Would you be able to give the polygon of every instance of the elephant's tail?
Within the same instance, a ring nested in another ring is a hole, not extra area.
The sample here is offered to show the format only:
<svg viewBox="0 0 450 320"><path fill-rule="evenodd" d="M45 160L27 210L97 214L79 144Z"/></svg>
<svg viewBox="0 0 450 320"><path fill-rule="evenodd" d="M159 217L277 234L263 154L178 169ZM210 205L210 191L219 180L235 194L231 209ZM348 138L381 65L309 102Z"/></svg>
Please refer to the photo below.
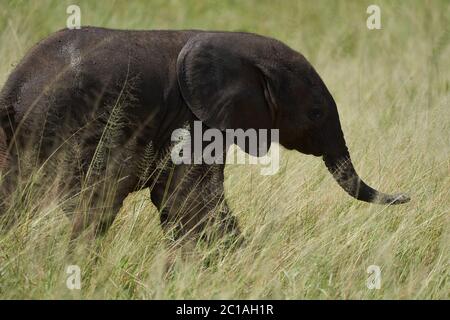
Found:
<svg viewBox="0 0 450 320"><path fill-rule="evenodd" d="M14 105L18 103L19 97L20 85L18 85L20 79L15 71L8 79L5 84L0 93L0 174L10 164L11 154L11 147L14 134L15 122L15 110Z"/></svg>
<svg viewBox="0 0 450 320"><path fill-rule="evenodd" d="M10 159L8 150L8 146L7 137L5 132L2 127L1 129L0 127L0 172L1 172L8 167L9 161Z"/></svg>
<svg viewBox="0 0 450 320"><path fill-rule="evenodd" d="M14 113L14 109L8 101L7 99L4 99L4 89L0 96L0 173L4 171L8 166L10 162L10 144L12 139L13 131Z"/></svg>

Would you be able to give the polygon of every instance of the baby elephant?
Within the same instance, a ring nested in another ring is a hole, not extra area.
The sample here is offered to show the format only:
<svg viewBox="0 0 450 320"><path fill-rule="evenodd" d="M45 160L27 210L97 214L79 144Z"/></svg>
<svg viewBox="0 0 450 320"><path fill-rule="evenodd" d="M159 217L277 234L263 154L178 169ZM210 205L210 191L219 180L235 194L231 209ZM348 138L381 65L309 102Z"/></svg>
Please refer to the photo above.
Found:
<svg viewBox="0 0 450 320"><path fill-rule="evenodd" d="M335 102L319 75L303 56L277 40L249 33L195 31L131 31L86 27L79 30L63 30L53 34L33 47L11 74L0 94L0 163L3 175L2 196L6 202L33 169L37 169L42 186L58 186L59 192L68 196L64 202L74 214L73 238L88 226L103 231L110 225L127 195L136 190L149 187L152 202L159 210L163 230L175 230L174 237L179 238L188 234L199 235L209 223L215 223L224 234L238 233L238 226L224 199L224 165L219 163L176 164L171 157L172 133L179 128L193 128L195 121L201 121L204 129L215 128L225 135L225 129L279 129L279 144L286 148L321 157L338 184L351 196L362 201L384 204L400 204L410 200L406 195L388 195L372 189L359 178L352 164L341 127ZM226 154L227 146L221 151Z"/></svg>

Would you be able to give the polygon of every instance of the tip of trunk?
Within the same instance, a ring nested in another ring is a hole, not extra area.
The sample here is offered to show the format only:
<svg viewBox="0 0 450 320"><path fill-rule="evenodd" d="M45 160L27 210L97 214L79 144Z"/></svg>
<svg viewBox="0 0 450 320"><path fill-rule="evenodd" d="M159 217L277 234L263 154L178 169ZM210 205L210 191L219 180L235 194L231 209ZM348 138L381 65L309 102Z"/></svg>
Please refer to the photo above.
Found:
<svg viewBox="0 0 450 320"><path fill-rule="evenodd" d="M359 178L353 166L350 158L348 154L344 156L338 157L333 157L325 156L324 160L327 167L340 186L351 196L359 200L372 203L393 205L405 203L411 200L407 194L395 194L391 195L380 192L372 188Z"/></svg>
<svg viewBox="0 0 450 320"><path fill-rule="evenodd" d="M406 194L400 194L388 195L377 192L378 194L374 199L373 203L386 204L393 205L406 203L410 201L412 199Z"/></svg>

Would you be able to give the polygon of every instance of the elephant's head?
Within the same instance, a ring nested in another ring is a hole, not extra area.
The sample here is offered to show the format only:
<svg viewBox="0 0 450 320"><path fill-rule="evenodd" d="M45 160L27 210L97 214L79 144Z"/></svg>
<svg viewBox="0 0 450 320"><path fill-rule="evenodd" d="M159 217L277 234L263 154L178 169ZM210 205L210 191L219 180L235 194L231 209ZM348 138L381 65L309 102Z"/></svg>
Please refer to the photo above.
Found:
<svg viewBox="0 0 450 320"><path fill-rule="evenodd" d="M180 53L177 62L178 79L182 94L194 114L208 126L222 129L275 128L279 129L280 144L289 149L294 149L306 154L322 156L326 166L341 187L349 194L359 200L384 204L397 204L409 201L409 197L403 194L389 195L376 191L361 180L353 167L340 124L336 103L318 74L310 64L302 55L276 40L245 33L202 33L189 40Z"/></svg>

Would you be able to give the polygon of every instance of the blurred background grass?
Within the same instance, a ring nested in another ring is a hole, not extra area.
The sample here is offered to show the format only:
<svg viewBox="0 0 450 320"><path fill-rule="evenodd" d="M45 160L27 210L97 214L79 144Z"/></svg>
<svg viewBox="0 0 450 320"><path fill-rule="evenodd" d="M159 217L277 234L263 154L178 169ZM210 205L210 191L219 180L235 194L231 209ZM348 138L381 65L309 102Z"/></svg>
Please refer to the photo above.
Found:
<svg viewBox="0 0 450 320"><path fill-rule="evenodd" d="M162 273L166 252L156 210L147 200L145 192L129 198L111 231L92 248L87 243L69 262L65 254L70 227L64 215L54 209L54 200L46 196L33 200L44 202L46 207L32 217L26 210L20 212L23 221L7 232L0 234L0 297L7 298L296 298L449 298L450 117L449 89L450 41L450 6L448 1L375 1L381 8L382 30L367 30L367 8L374 1L300 1L296 0L196 1L46 1L2 0L0 4L0 85L32 45L52 32L65 27L67 5L78 4L82 12L82 24L123 29L203 29L253 32L277 38L305 55L321 75L337 102L346 139L359 175L383 192L406 191L412 195L412 202L402 206L386 207L360 203L348 197L335 183L319 159L292 152L283 151L280 174L268 177L260 176L258 166L226 166L226 195L250 244L236 251L228 251L220 246L205 247L200 243L193 259L178 261L175 274L170 280L162 280ZM82 290L67 290L65 268L69 264L80 265L82 272ZM382 272L381 290L369 290L366 286L368 265L380 265Z"/></svg>

